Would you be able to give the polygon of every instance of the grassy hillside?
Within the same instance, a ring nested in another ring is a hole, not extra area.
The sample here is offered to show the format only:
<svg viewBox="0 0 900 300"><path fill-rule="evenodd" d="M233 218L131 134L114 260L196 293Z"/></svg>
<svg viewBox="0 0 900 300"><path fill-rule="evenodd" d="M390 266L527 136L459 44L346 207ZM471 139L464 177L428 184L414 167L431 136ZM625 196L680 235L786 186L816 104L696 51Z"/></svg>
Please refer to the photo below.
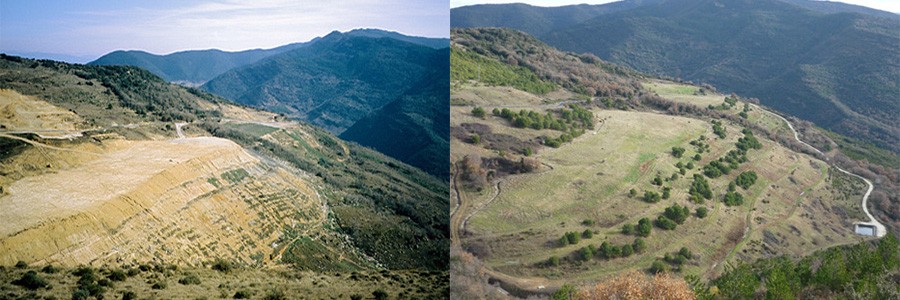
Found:
<svg viewBox="0 0 900 300"><path fill-rule="evenodd" d="M522 9L518 6L481 7L477 6L454 9L454 20L464 19L468 16L482 16L452 26L507 26L524 30L559 49L581 53L592 53L600 57L646 73L664 75L713 84L721 89L760 99L762 103L783 112L812 121L819 126L845 135L856 136L896 153L898 126L894 117L900 110L895 101L898 83L894 74L898 73L895 52L899 28L895 18L883 18L885 13L834 3L816 3L798 4L794 1L731 1L724 3L708 0L679 0L675 1L628 2L637 5L630 9L603 13L595 13L608 5L583 7L578 11L594 15L575 24L559 23L558 27L530 26L547 22L544 16L559 13L563 8L547 9L529 8L543 13L539 16L524 14L511 19L499 18L506 11ZM500 25L490 20L509 20ZM553 28L546 31L535 28ZM571 10L577 7L563 7Z"/></svg>
<svg viewBox="0 0 900 300"><path fill-rule="evenodd" d="M379 153L344 141L326 131L306 124L285 121L276 114L234 105L202 91L168 83L148 72L134 67L74 65L4 56L0 58L1 105L5 106L0 117L0 140L4 146L0 162L0 204L4 205L0 260L7 265L19 260L36 264L136 266L149 263L171 264L209 275L202 269L193 269L219 259L247 270L247 274L286 269L305 270L318 283L281 283L289 293L318 292L319 281L333 282L335 289L320 294L333 296L361 292L370 294L382 284L401 284L399 288L384 287L394 295L401 292L426 296L433 292L445 293L431 275L397 272L388 270L444 270L448 263L447 182ZM380 271L387 279L359 285L353 282L369 279L343 279L352 272ZM71 279L61 276L54 294L71 294ZM257 282L255 286L241 286L260 296L271 282ZM4 282L1 289L20 296L27 293ZM240 275L224 283L230 294L236 293L229 285L251 275ZM7 267L2 275L19 277L23 273ZM43 123L16 121L36 115ZM171 275L152 275L158 281ZM406 280L422 281L412 285Z"/></svg>
<svg viewBox="0 0 900 300"><path fill-rule="evenodd" d="M681 276L690 275L709 280L729 271L728 266L779 255L802 256L827 247L855 242L852 222L866 220L859 203L866 187L863 181L842 174L821 156L793 140L793 133L781 118L745 97L718 93L713 87L692 85L654 78L553 49L525 37L515 31L492 29L456 29L451 37L454 47L484 50L482 57L498 63L518 62L538 74L573 74L569 77L545 77L569 91L568 97L535 95L512 87L485 87L476 82L463 82L451 90L451 159L453 163L451 237L454 246L471 254L455 255L454 272L465 272L477 265L482 275L517 297L548 293L567 283L586 284L628 271L667 270ZM614 86L602 94L584 98L583 90ZM815 141L821 135L809 129L802 138ZM454 292L480 288L453 284ZM891 183L878 186L880 190L894 194ZM841 155L835 151L828 154L834 160Z"/></svg>
<svg viewBox="0 0 900 300"><path fill-rule="evenodd" d="M161 264L128 264L112 266L67 268L56 265L4 266L0 270L0 290L2 297L12 299L85 299L89 297L109 299L215 299L219 298L250 299L348 299L357 297L361 299L382 297L395 298L439 299L445 298L449 281L444 273L420 271L365 271L318 273L286 269L272 270L262 270L228 265L210 261L206 266L190 267ZM31 279L26 284L20 280L26 276Z"/></svg>

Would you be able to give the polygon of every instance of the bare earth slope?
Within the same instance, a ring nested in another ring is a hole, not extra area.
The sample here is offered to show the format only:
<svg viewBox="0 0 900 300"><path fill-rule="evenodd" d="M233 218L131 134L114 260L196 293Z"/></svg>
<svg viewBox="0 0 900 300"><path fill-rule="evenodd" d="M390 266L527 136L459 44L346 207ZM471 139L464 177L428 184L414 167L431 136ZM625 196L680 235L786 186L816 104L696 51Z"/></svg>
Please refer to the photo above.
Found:
<svg viewBox="0 0 900 300"><path fill-rule="evenodd" d="M208 259L209 254L216 253L239 261L252 262L251 255L261 252L266 260L270 260L282 227L319 221L325 217L321 201L316 194L302 179L283 171L270 168L229 140L207 137L200 137L165 141L113 142L95 158L70 168L18 180L7 187L7 194L0 198L0 218L7 220L0 227L0 263L8 265L20 260L71 265L99 262L146 261L155 260L196 264ZM287 214L287 208L304 212L307 218L274 218L276 214ZM251 190L274 200L255 204L249 201ZM277 222L263 222L270 217Z"/></svg>

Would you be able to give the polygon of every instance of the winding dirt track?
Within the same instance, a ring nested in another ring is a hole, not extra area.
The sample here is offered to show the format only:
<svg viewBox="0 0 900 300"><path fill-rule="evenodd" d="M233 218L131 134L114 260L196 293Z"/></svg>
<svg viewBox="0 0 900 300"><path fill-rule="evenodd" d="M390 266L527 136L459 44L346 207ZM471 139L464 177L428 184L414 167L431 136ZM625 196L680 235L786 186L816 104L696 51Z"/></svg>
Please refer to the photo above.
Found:
<svg viewBox="0 0 900 300"><path fill-rule="evenodd" d="M862 206L863 210L869 219L869 222L865 222L862 224L871 225L876 227L876 237L881 238L886 234L886 227L876 219L874 217L869 211L867 205L867 201L874 187L871 181L857 174L852 173L841 168L832 162L832 165L838 170L848 175L856 177L864 181L868 186L868 188L862 199ZM790 122L785 118L773 112L766 110L754 105L755 108L760 109L783 120L788 126L793 133L795 140L813 150L824 157L827 161L828 159L823 152L809 144L801 140L798 133Z"/></svg>

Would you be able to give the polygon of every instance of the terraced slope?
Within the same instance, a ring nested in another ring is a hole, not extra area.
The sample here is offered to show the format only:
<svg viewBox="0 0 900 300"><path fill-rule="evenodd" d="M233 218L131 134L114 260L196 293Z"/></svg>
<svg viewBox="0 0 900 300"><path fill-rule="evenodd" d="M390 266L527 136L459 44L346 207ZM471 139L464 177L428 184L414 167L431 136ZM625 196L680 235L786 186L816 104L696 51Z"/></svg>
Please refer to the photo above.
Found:
<svg viewBox="0 0 900 300"><path fill-rule="evenodd" d="M0 102L3 106L0 121L0 210L0 265L11 265L19 261L30 264L131 266L150 263L203 268L218 259L240 267L345 272L368 270L417 270L439 270L447 264L446 185L443 181L382 154L343 141L321 129L306 124L285 121L276 114L233 105L204 92L171 84L145 71L133 67L72 65L49 61L38 61L2 55L0 59ZM68 139L43 135L52 130L68 132Z"/></svg>
<svg viewBox="0 0 900 300"><path fill-rule="evenodd" d="M859 200L867 193L867 183L831 167L838 151L822 155L795 141L795 134L782 118L740 96L717 94L711 87L701 87L618 71L588 57L555 51L540 43L529 43L519 33L497 29L454 30L452 51L467 51L478 59L468 59L466 68L480 60L492 60L491 65L515 61L543 79L566 88L541 95L511 86L468 78L451 82L451 160L453 168L453 206L451 212L454 246L473 254L485 264L479 271L507 292L522 297L553 292L563 284L586 284L629 270L668 270L709 280L724 272L728 266L781 255L801 256L835 245L851 244L861 238L853 234L853 222L869 220ZM594 79L553 76L565 68L592 75ZM601 96L584 95L587 87L613 87ZM645 232L637 230L642 219L648 220ZM543 58L543 69L534 61Z"/></svg>

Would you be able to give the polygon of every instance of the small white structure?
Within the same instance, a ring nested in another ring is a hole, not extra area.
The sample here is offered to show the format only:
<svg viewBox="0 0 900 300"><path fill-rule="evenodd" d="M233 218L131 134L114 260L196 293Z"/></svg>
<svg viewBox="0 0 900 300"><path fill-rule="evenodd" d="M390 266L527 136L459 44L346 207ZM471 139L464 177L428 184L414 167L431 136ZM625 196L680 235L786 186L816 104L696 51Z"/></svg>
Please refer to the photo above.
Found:
<svg viewBox="0 0 900 300"><path fill-rule="evenodd" d="M865 222L854 222L855 230L854 230L857 235L867 236L882 237L886 234L886 230L883 225L877 223Z"/></svg>

